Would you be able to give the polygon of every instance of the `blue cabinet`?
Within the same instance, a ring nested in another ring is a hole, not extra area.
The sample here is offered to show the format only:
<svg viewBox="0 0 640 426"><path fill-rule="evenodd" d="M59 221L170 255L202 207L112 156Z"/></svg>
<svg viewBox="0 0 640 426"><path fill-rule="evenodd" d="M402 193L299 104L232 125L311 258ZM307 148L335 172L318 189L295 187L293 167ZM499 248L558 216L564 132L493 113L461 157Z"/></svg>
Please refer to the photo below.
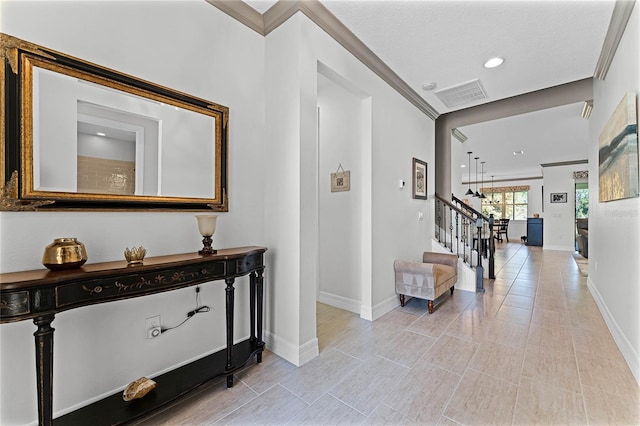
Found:
<svg viewBox="0 0 640 426"><path fill-rule="evenodd" d="M532 246L543 246L543 218L527 218L527 245Z"/></svg>

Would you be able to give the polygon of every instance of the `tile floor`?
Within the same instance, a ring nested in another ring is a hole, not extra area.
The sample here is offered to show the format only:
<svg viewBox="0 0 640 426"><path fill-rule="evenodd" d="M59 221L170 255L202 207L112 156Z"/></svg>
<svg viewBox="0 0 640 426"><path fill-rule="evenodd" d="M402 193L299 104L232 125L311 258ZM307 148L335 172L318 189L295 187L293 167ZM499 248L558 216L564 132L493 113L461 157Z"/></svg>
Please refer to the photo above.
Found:
<svg viewBox="0 0 640 426"><path fill-rule="evenodd" d="M485 294L456 291L429 315L424 300L413 299L372 323L361 319L355 314L318 303L317 315L320 356L299 368L269 352L265 353L263 362L239 373L233 389L225 389L224 380L213 383L139 424L145 425L271 424L310 425L384 424L503 425L584 425L640 425L640 390L606 326L571 253L548 251L515 243L501 244L496 254L496 280L485 280Z"/></svg>

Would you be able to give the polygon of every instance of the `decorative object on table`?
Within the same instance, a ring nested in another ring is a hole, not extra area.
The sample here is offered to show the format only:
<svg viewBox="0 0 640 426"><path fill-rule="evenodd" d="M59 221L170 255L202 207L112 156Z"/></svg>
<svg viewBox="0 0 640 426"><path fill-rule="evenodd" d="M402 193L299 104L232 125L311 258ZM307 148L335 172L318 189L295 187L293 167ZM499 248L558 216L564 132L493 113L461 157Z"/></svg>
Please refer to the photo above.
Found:
<svg viewBox="0 0 640 426"><path fill-rule="evenodd" d="M427 163L416 158L413 158L412 164L413 196L414 199L427 199Z"/></svg>
<svg viewBox="0 0 640 426"><path fill-rule="evenodd" d="M198 252L199 254L204 255L216 254L218 251L212 248L212 236L214 235L216 227L216 223L218 215L195 215L198 223L198 228L200 233L203 237L203 249Z"/></svg>
<svg viewBox="0 0 640 426"><path fill-rule="evenodd" d="M623 98L616 108L599 137L599 202L604 202L635 197L639 197L639 170L636 96L635 92L628 92Z"/></svg>
<svg viewBox="0 0 640 426"><path fill-rule="evenodd" d="M132 247L131 249L127 247L124 252L124 256L130 266L131 265L142 264L144 258L146 254L146 249L142 246L137 247Z"/></svg>
<svg viewBox="0 0 640 426"><path fill-rule="evenodd" d="M567 193L551 193L550 196L550 202L553 203L567 203Z"/></svg>
<svg viewBox="0 0 640 426"><path fill-rule="evenodd" d="M331 173L331 192L341 192L350 191L350 171L345 171L340 163L338 168L335 173Z"/></svg>
<svg viewBox="0 0 640 426"><path fill-rule="evenodd" d="M533 216L534 218L538 218L541 216L537 213L534 213Z"/></svg>
<svg viewBox="0 0 640 426"><path fill-rule="evenodd" d="M84 244L78 241L77 238L66 237L64 238L57 238L50 244L45 247L44 253L42 258L42 262L44 266L51 270L60 270L78 268L84 264L88 258Z"/></svg>
<svg viewBox="0 0 640 426"><path fill-rule="evenodd" d="M142 398L148 393L156 387L156 383L152 380L145 377L142 377L132 382L124 389L123 396L123 401L130 401L136 399Z"/></svg>

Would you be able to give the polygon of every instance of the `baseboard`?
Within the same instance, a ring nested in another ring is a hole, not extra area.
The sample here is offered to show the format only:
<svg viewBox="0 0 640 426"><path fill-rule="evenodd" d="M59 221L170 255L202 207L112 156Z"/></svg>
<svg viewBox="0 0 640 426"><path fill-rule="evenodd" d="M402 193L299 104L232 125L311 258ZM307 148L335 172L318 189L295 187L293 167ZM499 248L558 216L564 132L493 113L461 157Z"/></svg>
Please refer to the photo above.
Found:
<svg viewBox="0 0 640 426"><path fill-rule="evenodd" d="M372 307L370 311L370 316L366 317L361 314L361 318L373 321L381 317L387 313L391 311L400 305L399 299L397 295L391 297Z"/></svg>
<svg viewBox="0 0 640 426"><path fill-rule="evenodd" d="M360 301L344 297L326 292L320 291L318 296L317 301L331 306L349 311L357 314L361 314L361 305Z"/></svg>
<svg viewBox="0 0 640 426"><path fill-rule="evenodd" d="M633 347L618 325L596 287L589 276L587 279L587 285L615 341L638 384L640 384L640 357L635 351Z"/></svg>
<svg viewBox="0 0 640 426"><path fill-rule="evenodd" d="M559 246L549 245L543 244L543 250L547 250L564 251L574 252L575 251L575 247L571 246Z"/></svg>
<svg viewBox="0 0 640 426"><path fill-rule="evenodd" d="M319 350L317 337L315 337L301 346L298 346L285 339L279 337L270 332L265 330L263 334L266 348L275 354L297 366L300 366L314 358L319 354Z"/></svg>
<svg viewBox="0 0 640 426"><path fill-rule="evenodd" d="M299 366L303 365L314 358L319 355L319 348L317 336L299 347L299 362L300 360Z"/></svg>

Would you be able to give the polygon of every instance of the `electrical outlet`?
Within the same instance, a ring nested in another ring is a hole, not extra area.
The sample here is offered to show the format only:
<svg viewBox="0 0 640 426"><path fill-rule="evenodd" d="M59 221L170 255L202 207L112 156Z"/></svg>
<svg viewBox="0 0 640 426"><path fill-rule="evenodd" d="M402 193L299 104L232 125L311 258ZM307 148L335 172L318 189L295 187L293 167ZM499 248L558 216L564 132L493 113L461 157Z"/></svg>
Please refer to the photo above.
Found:
<svg viewBox="0 0 640 426"><path fill-rule="evenodd" d="M147 338L150 339L157 337L161 334L161 316L155 316L146 319Z"/></svg>

